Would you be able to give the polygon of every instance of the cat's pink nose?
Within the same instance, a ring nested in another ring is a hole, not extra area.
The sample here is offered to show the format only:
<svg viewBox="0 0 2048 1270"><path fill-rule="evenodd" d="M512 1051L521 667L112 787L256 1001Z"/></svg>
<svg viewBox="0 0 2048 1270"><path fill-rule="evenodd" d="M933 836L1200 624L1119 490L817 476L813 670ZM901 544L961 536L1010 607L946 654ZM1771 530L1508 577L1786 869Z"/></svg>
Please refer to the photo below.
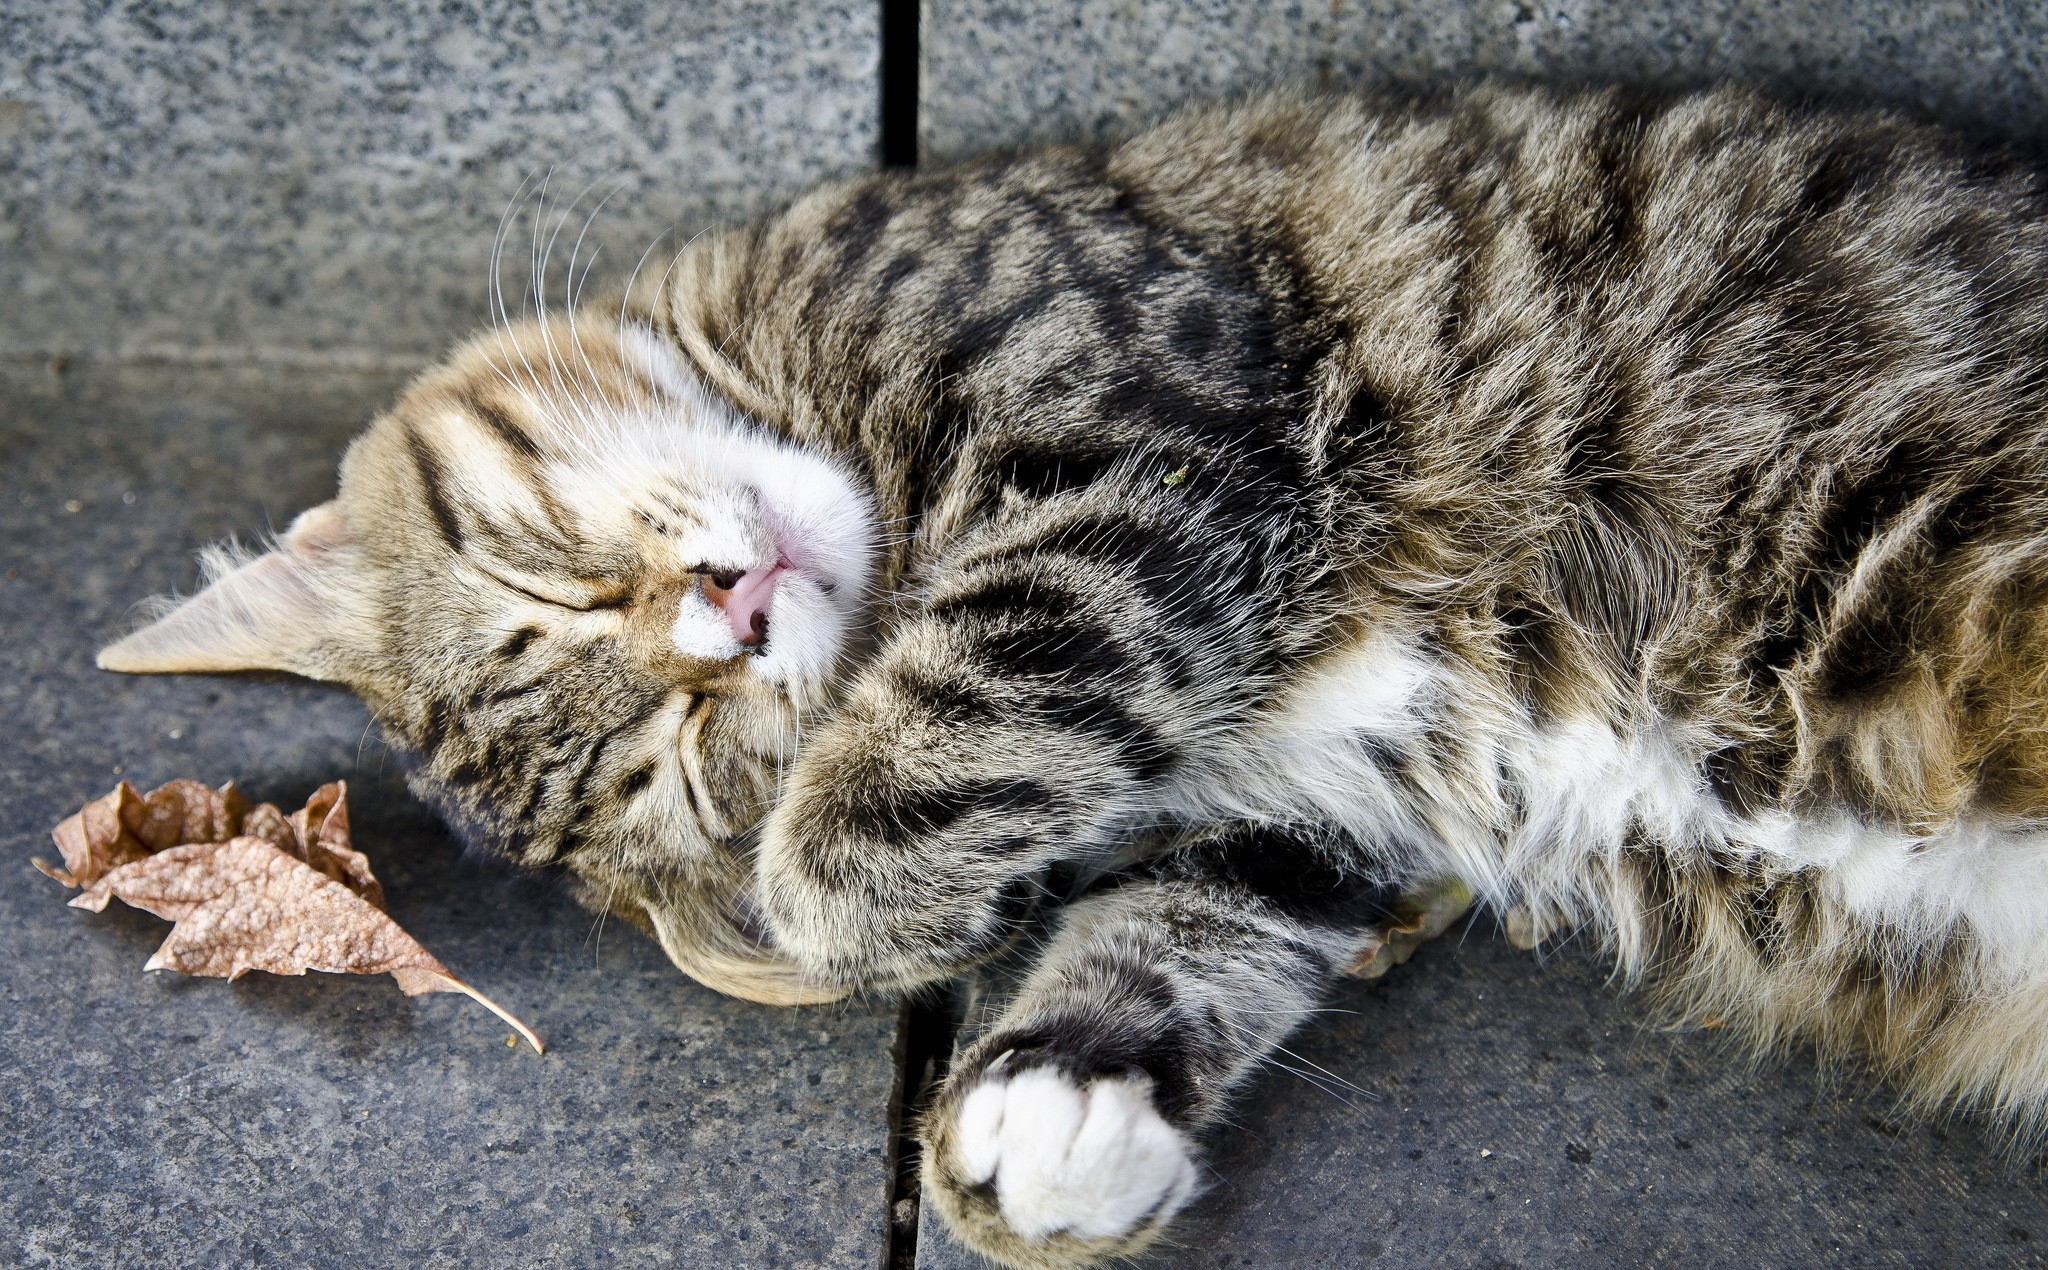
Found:
<svg viewBox="0 0 2048 1270"><path fill-rule="evenodd" d="M766 642L768 630L768 612L777 582L785 566L779 562L768 568L726 573L708 573L702 576L701 586L704 596L724 612L735 639L744 647L757 648Z"/></svg>

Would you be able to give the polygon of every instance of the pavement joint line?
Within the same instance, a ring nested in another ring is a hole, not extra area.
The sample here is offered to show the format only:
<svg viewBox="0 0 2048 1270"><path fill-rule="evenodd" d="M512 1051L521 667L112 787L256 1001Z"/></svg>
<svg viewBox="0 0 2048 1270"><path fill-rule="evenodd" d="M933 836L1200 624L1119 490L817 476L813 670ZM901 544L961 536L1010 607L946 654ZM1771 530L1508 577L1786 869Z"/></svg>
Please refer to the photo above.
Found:
<svg viewBox="0 0 2048 1270"><path fill-rule="evenodd" d="M891 1185L887 1201L887 1270L913 1270L917 1266L919 1218L922 1199L920 1180L921 1153L915 1132L920 1112L945 1075L957 1039L963 1027L962 993L956 984L932 996L912 999L905 1004L898 1029L898 1069L901 1077L889 1113L889 1164ZM898 1208L907 1202L909 1207L899 1214Z"/></svg>

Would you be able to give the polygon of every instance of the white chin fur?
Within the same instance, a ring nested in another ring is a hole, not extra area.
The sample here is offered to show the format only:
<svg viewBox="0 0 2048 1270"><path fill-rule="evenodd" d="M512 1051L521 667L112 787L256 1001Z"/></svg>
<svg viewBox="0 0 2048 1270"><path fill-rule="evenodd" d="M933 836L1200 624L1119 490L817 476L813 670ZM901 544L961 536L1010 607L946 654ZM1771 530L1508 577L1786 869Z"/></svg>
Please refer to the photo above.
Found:
<svg viewBox="0 0 2048 1270"><path fill-rule="evenodd" d="M678 650L687 656L716 660L724 660L743 655L747 651L733 635L726 616L699 591L693 589L685 594L680 604L676 621L672 629L672 638Z"/></svg>
<svg viewBox="0 0 2048 1270"><path fill-rule="evenodd" d="M823 680L840 654L848 618L813 577L793 570L782 576L768 611L768 636L765 646L752 663L757 673L774 683L808 683Z"/></svg>

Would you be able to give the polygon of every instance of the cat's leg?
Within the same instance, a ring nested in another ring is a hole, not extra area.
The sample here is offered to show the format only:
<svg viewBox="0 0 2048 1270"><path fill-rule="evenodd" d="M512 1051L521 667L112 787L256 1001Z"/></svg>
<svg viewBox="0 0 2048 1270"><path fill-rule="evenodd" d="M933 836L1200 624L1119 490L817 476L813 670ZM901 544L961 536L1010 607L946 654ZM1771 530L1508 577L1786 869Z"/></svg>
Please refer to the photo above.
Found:
<svg viewBox="0 0 2048 1270"><path fill-rule="evenodd" d="M1242 828L1151 868L1148 875L1076 902L1020 990L983 1036L965 1048L923 1120L925 1194L963 1241L1011 1266L1068 1268L1139 1251L1156 1239L1200 1187L1196 1133L1217 1117L1231 1091L1260 1066L1312 1009L1334 975L1379 968L1390 933L1435 934L1465 905L1461 891L1418 898L1347 873L1325 846L1271 830Z"/></svg>
<svg viewBox="0 0 2048 1270"><path fill-rule="evenodd" d="M1003 945L1049 867L1067 860L1096 864L1128 840L1131 823L1173 811L1172 781L1201 770L1249 717L1275 672L1275 629L1286 598L1275 548L1291 497L1223 498L1220 457L1193 477L1185 459L1132 464L1121 477L1001 516L940 564L879 655L861 671L836 709L806 740L761 834L759 900L778 945L822 980L887 988L940 979Z"/></svg>

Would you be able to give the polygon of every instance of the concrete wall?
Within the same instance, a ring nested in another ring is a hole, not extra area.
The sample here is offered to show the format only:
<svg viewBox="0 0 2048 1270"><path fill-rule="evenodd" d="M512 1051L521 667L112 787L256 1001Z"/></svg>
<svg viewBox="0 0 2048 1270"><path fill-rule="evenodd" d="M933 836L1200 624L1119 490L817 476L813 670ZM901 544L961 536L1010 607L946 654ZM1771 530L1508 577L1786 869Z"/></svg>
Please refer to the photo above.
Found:
<svg viewBox="0 0 2048 1270"><path fill-rule="evenodd" d="M924 0L922 142L925 155L943 157L1026 140L1098 138L1114 135L1174 104L1283 84L1346 83L1382 78L1428 80L1490 72L1676 87L1736 76L1808 93L1890 103L2001 136L2024 137L2048 133L2048 5L2035 0L1404 0L1306 0L1296 3L1237 0L1084 0L1059 4L1013 0Z"/></svg>
<svg viewBox="0 0 2048 1270"><path fill-rule="evenodd" d="M551 173L550 205L564 205L598 181L616 192L593 230L610 265L627 264L659 234L746 216L823 178L867 165L874 153L878 8L867 0L729 0L596 6L571 0L476 3L404 0L107 4L92 0L0 0L0 355L79 353L133 357L412 362L484 319L487 265L499 217L522 182ZM507 285L523 282L524 243L517 244Z"/></svg>
<svg viewBox="0 0 2048 1270"><path fill-rule="evenodd" d="M596 5L575 0L202 3L0 0L0 356L414 365L484 318L490 243L513 195L549 173L549 207L574 207L564 245L601 191L615 191L590 232L605 247L595 277L614 276L666 231L680 235L756 213L818 180L871 166L878 147L880 0L742 0ZM1736 74L1806 91L1891 102L1999 136L2038 139L2048 132L2048 3L1907 0L1110 0L924 0L920 140L928 161L1025 140L1112 136L1177 103L1275 84L1505 72L1678 85ZM516 304L524 283L528 223L519 224L505 276Z"/></svg>

